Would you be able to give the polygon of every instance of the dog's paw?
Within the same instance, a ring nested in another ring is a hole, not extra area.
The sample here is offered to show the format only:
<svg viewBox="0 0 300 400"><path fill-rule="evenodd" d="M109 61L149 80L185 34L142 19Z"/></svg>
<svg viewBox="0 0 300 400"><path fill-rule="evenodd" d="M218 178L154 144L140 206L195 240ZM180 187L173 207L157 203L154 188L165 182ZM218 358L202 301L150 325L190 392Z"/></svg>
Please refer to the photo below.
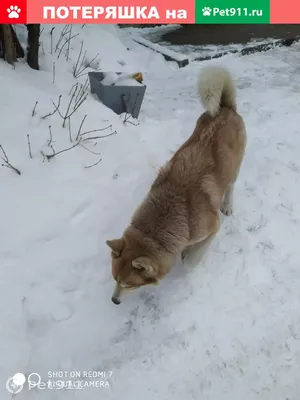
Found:
<svg viewBox="0 0 300 400"><path fill-rule="evenodd" d="M222 214L223 214L227 216L228 216L232 215L233 211L233 208L231 204L222 204L221 209Z"/></svg>

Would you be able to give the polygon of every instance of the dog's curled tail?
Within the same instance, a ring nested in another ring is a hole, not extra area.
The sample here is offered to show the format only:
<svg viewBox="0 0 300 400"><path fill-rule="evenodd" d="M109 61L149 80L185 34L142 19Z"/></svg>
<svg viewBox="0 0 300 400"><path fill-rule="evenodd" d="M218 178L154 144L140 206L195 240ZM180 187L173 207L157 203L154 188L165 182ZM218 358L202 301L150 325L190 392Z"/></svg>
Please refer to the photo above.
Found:
<svg viewBox="0 0 300 400"><path fill-rule="evenodd" d="M200 94L200 98L202 103L208 114L214 117L217 115L221 107L228 107L236 110L236 91L234 83L232 78L228 70L222 67L214 66L209 67L205 67L202 71L200 75L199 86Z"/></svg>

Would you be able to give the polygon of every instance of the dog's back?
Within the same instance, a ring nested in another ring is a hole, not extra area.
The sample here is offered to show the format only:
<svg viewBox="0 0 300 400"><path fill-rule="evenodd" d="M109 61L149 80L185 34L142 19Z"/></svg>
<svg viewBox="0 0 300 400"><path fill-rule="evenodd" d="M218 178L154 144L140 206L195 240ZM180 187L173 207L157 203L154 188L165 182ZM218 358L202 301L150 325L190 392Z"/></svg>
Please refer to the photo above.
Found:
<svg viewBox="0 0 300 400"><path fill-rule="evenodd" d="M178 185L188 187L194 192L211 190L211 185L214 184L216 192L222 195L230 183L234 178L244 152L246 138L243 120L236 111L228 107L221 107L217 115L213 117L206 112L198 119L195 129L192 135L177 151L172 158L161 171L152 187L156 187L162 180L176 180Z"/></svg>
<svg viewBox="0 0 300 400"><path fill-rule="evenodd" d="M184 246L189 242L196 240L202 230L204 220L202 216L208 213L217 213L220 208L224 194L229 185L236 180L246 145L246 134L243 120L236 110L236 99L234 85L229 74L225 69L216 67L204 70L200 78L200 97L206 110L197 121L193 134L178 150L161 170L152 185L148 195L135 214L132 221L135 226L148 226L148 232L156 237L160 235L164 236L166 229L173 237L172 244L176 247L179 242Z"/></svg>

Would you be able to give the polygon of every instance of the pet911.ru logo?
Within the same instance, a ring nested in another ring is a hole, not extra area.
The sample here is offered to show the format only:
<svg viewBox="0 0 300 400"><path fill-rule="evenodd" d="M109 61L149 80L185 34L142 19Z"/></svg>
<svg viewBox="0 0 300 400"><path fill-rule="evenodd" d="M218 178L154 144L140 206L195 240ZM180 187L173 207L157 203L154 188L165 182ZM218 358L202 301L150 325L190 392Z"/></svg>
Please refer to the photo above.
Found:
<svg viewBox="0 0 300 400"><path fill-rule="evenodd" d="M21 373L16 373L16 374L8 379L6 383L6 388L9 393L13 394L17 394L21 392L23 390L26 379L25 375Z"/></svg>
<svg viewBox="0 0 300 400"><path fill-rule="evenodd" d="M203 7L202 12L203 16L208 17L214 16L225 17L232 17L236 16L241 17L262 17L263 15L263 10L252 9L244 8L229 8L221 9L217 7L212 8L208 7Z"/></svg>

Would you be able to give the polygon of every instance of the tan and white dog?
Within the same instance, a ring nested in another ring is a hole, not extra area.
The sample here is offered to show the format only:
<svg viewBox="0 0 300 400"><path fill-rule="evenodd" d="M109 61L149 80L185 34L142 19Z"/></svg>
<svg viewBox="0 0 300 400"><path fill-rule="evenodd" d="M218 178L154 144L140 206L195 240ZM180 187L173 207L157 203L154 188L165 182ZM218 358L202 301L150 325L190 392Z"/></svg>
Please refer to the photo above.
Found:
<svg viewBox="0 0 300 400"><path fill-rule="evenodd" d="M206 111L201 115L191 136L178 150L160 171L144 200L133 215L131 222L121 238L105 241L111 249L112 263L112 273L117 284L111 300L116 304L120 304L120 298L123 291L151 284L156 284L168 273L179 256L183 257L191 246L197 246L202 256L214 238L220 227L219 210L226 215L231 215L232 208L234 184L238 176L246 145L246 131L242 117L237 113L235 85L228 71L220 67L209 67L202 70L199 81L200 97Z"/></svg>

